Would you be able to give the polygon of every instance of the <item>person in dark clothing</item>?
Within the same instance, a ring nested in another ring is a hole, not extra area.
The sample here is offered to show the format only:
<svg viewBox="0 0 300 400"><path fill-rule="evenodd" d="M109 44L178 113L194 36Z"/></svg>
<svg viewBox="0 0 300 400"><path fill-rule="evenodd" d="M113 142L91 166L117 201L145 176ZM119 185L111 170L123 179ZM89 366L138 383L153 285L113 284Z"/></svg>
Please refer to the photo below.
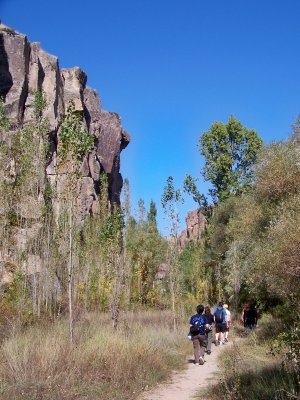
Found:
<svg viewBox="0 0 300 400"><path fill-rule="evenodd" d="M212 337L213 333L212 326L214 322L214 318L212 314L209 306L206 306L205 309L204 313L207 319L208 327L206 330L207 343L206 348L206 352L207 354L211 354L211 349Z"/></svg>
<svg viewBox="0 0 300 400"><path fill-rule="evenodd" d="M257 311L254 305L246 305L243 311L243 313L242 317L244 326L247 331L251 331L252 330L256 327L257 323Z"/></svg>
<svg viewBox="0 0 300 400"><path fill-rule="evenodd" d="M194 348L195 364L204 365L204 353L206 346L206 342L207 338L206 337L205 332L208 327L207 316L203 315L204 307L203 305L198 305L196 309L197 313L190 318L190 333L192 337L193 346Z"/></svg>

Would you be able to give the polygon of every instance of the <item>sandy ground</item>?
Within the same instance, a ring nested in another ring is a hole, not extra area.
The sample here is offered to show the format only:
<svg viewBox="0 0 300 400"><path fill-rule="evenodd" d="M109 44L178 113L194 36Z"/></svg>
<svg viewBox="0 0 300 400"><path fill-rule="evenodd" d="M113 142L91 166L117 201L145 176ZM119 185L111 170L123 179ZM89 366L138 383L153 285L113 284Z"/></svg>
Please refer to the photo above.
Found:
<svg viewBox="0 0 300 400"><path fill-rule="evenodd" d="M204 365L195 365L193 362L194 357L192 355L187 361L187 368L182 372L177 372L172 375L170 382L158 386L152 390L143 394L139 400L186 400L191 399L201 390L217 380L218 364L218 356L220 353L227 345L215 347L213 343L212 347L212 351L211 355L205 355L205 361Z"/></svg>

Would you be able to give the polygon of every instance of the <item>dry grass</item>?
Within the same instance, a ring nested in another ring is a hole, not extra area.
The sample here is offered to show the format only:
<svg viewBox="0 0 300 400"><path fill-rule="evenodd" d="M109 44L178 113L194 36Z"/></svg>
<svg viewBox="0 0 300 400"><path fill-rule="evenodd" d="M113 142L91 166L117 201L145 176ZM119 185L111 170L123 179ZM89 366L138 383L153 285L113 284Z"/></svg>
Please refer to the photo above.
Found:
<svg viewBox="0 0 300 400"><path fill-rule="evenodd" d="M279 321L266 315L259 323L257 330L247 335L243 334L244 330L239 326L235 326L235 334L230 336L234 341L232 346L225 349L220 358L221 370L214 385L210 387L204 396L209 400L278 400L297 399L299 394L297 386L296 375L287 369L283 367L283 355L279 353L277 354L272 354L271 349L274 338L283 328Z"/></svg>
<svg viewBox="0 0 300 400"><path fill-rule="evenodd" d="M111 399L121 395L123 399L131 399L136 397L145 387L150 386L167 377L173 368L179 368L183 365L184 349L179 346L187 342L182 339L186 329L181 333L175 334L171 331L168 322L171 318L166 312L148 313L125 314L122 322L118 331L113 331L108 317L104 315L94 315L83 321L77 322L75 344L71 349L68 343L68 335L67 322L63 321L47 326L37 326L29 328L25 333L15 335L3 342L0 354L0 399L25 399L29 400L52 399Z"/></svg>

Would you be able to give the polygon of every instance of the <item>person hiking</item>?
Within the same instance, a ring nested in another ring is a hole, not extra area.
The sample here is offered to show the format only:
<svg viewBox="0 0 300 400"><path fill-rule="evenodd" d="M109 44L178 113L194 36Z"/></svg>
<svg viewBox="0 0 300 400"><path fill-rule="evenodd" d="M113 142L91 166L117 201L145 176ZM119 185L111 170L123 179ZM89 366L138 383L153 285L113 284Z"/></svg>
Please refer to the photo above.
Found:
<svg viewBox="0 0 300 400"><path fill-rule="evenodd" d="M213 315L216 328L215 345L217 346L225 343L224 340L224 334L226 326L226 314L224 309L223 308L223 302L219 302L218 308L214 311Z"/></svg>
<svg viewBox="0 0 300 400"><path fill-rule="evenodd" d="M204 307L203 305L198 305L196 309L197 314L193 315L190 319L190 333L192 337L193 346L194 350L195 364L204 365L204 354L206 346L206 338L205 331L208 327L207 316L203 315Z"/></svg>
<svg viewBox="0 0 300 400"><path fill-rule="evenodd" d="M243 311L242 317L244 325L246 332L252 331L256 326L257 324L257 310L255 307L255 305L246 305Z"/></svg>
<svg viewBox="0 0 300 400"><path fill-rule="evenodd" d="M214 318L212 314L209 306L206 306L204 312L205 315L207 319L208 324L208 328L206 328L206 335L207 339L206 352L208 355L211 354L211 347L213 331L212 329L213 329Z"/></svg>
<svg viewBox="0 0 300 400"><path fill-rule="evenodd" d="M227 342L228 342L228 338L231 322L231 314L228 308L228 305L224 303L223 308L225 311L226 315L225 320L226 320L226 324L224 336L224 341Z"/></svg>

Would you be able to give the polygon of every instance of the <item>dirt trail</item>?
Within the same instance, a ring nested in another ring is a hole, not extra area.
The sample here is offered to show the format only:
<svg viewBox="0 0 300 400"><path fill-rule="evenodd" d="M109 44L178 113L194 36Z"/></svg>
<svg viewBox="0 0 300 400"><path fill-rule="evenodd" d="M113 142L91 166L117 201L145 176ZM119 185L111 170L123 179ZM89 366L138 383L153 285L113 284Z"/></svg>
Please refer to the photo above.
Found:
<svg viewBox="0 0 300 400"><path fill-rule="evenodd" d="M144 393L139 400L190 400L196 395L199 390L204 388L218 379L216 375L218 371L218 357L223 348L224 348L228 345L215 347L213 346L211 355L206 355L204 365L196 365L192 363L193 357L190 357L190 360L187 360L188 365L186 371L173 373L169 383L162 384L150 391Z"/></svg>

